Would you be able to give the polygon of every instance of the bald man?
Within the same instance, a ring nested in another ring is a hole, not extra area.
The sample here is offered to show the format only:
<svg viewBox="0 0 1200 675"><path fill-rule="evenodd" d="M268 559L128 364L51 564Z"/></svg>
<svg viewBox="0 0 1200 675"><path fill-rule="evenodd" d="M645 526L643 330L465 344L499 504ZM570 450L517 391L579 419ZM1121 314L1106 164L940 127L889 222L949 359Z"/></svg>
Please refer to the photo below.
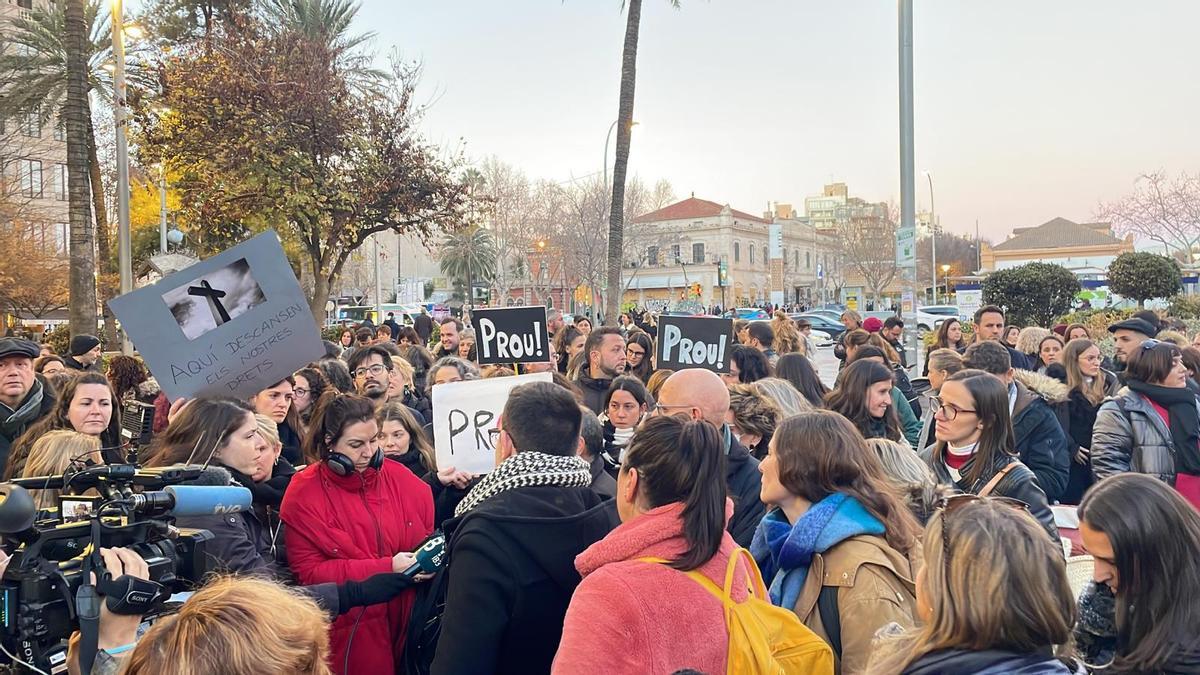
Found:
<svg viewBox="0 0 1200 675"><path fill-rule="evenodd" d="M719 376L710 371L699 369L685 369L671 375L660 390L656 409L658 414L688 414L692 419L709 421L721 431L727 460L726 475L728 491L734 503L734 513L726 528L740 546L749 547L754 531L766 511L760 500L761 478L758 468L759 463L733 435L725 421L730 402L728 389Z"/></svg>

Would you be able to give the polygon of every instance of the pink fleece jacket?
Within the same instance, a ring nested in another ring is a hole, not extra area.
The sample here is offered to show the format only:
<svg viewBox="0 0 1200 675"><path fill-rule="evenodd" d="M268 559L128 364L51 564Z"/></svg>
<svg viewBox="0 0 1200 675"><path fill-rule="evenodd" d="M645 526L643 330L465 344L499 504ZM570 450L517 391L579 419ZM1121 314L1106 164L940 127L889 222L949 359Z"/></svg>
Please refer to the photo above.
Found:
<svg viewBox="0 0 1200 675"><path fill-rule="evenodd" d="M557 675L585 675L633 673L668 674L687 667L711 675L726 672L728 636L721 602L706 589L683 573L662 564L637 561L639 557L677 558L687 547L681 533L683 503L674 503L653 509L620 526L576 557L576 566L583 578L573 596L565 618L562 639L551 671ZM723 586L726 567L736 545L726 531L717 554L699 569L702 573L719 586ZM739 561L734 584L734 600L746 599L745 563ZM732 513L732 502L726 502L726 523Z"/></svg>

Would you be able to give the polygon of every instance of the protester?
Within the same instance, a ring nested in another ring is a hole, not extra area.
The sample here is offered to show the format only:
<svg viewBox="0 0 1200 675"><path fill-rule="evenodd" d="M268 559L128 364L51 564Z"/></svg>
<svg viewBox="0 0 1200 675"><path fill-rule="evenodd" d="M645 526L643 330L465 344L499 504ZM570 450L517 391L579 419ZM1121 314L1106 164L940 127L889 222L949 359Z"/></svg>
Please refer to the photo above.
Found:
<svg viewBox="0 0 1200 675"><path fill-rule="evenodd" d="M931 518L923 539L924 565L917 577L917 607L919 626L902 631L892 626L872 656L869 672L881 675L960 675L976 674L1071 675L1082 672L1071 658L1071 630L1077 614L1060 547L1040 534L1038 524L1027 511L1010 502L961 495L947 499L946 506Z"/></svg>
<svg viewBox="0 0 1200 675"><path fill-rule="evenodd" d="M99 371L99 363L102 353L101 341L94 335L80 334L72 337L68 350L68 354L63 356L66 367L70 370L82 372Z"/></svg>
<svg viewBox="0 0 1200 675"><path fill-rule="evenodd" d="M423 391L416 387L414 381L415 373L411 363L402 357L392 356L391 360L393 368L390 374L387 393L387 401L401 403L409 409L420 426L432 421L431 400L425 396Z"/></svg>
<svg viewBox="0 0 1200 675"><path fill-rule="evenodd" d="M584 394L585 402L594 413L599 414L604 411L603 404L605 395L613 380L626 369L626 344L618 329L610 326L602 326L587 334L580 371L574 380Z"/></svg>
<svg viewBox="0 0 1200 675"><path fill-rule="evenodd" d="M349 349L352 345L354 341L354 331L347 328L341 331L339 342L340 345L343 350Z"/></svg>
<svg viewBox="0 0 1200 675"><path fill-rule="evenodd" d="M20 338L0 338L0 459L6 467L9 462L10 449L14 441L41 418L51 415L56 403L55 396L48 388L43 378L34 372L33 359L38 356L39 349L37 344Z"/></svg>
<svg viewBox="0 0 1200 675"><path fill-rule="evenodd" d="M756 459L761 460L766 456L768 446L776 428L784 417L781 411L774 401L761 393L752 385L737 384L730 386L730 404L726 419L734 438Z"/></svg>
<svg viewBox="0 0 1200 675"><path fill-rule="evenodd" d="M433 353L434 359L440 359L449 356L458 356L459 333L463 330L463 322L453 317L446 317L440 321L439 340L439 344L437 349Z"/></svg>
<svg viewBox="0 0 1200 675"><path fill-rule="evenodd" d="M796 327L802 339L800 353L809 358L815 358L817 354L817 349L816 344L811 335L813 329L812 324L808 319L802 317L795 320Z"/></svg>
<svg viewBox="0 0 1200 675"><path fill-rule="evenodd" d="M470 328L466 328L461 332L457 348L457 357L473 362L477 361L475 345L476 339L474 331Z"/></svg>
<svg viewBox="0 0 1200 675"><path fill-rule="evenodd" d="M602 404L603 412L598 416L603 426L604 444L602 455L607 472L614 477L621 462L621 455L632 439L639 424L648 412L652 401L646 389L639 379L632 376L623 375L614 379L605 394Z"/></svg>
<svg viewBox="0 0 1200 675"><path fill-rule="evenodd" d="M398 463L386 461L378 444L379 431L373 403L367 398L329 393L318 405L304 451L311 464L294 476L282 503L281 516L287 527L289 563L299 582L306 585L364 579L376 573L404 571L416 560L411 552L434 530L434 511L430 487ZM403 650L412 597L411 590L384 605L376 605L339 617L331 627L332 666L335 673L392 672Z"/></svg>
<svg viewBox="0 0 1200 675"><path fill-rule="evenodd" d="M553 347L557 357L557 368L560 373L566 374L568 365L572 358L583 352L586 338L575 326L564 326L555 336L553 340Z"/></svg>
<svg viewBox="0 0 1200 675"><path fill-rule="evenodd" d="M1128 354L1124 374L1125 385L1115 398L1104 402L1097 412L1091 445L1092 467L1096 481L1118 473L1133 472L1150 474L1174 486L1192 503L1200 505L1200 448L1200 404L1186 386L1187 371L1182 363L1180 349L1171 343L1147 340Z"/></svg>
<svg viewBox="0 0 1200 675"><path fill-rule="evenodd" d="M626 346L626 355L627 359L626 372L640 379L643 383L647 383L654 370L652 362L654 355L654 343L652 338L644 332L636 331L629 335Z"/></svg>
<svg viewBox="0 0 1200 675"><path fill-rule="evenodd" d="M315 404L330 387L328 382L320 369L310 366L299 370L294 374L293 401L293 406L299 418L300 428L296 430L303 439L308 428L308 424L315 409Z"/></svg>
<svg viewBox="0 0 1200 675"><path fill-rule="evenodd" d="M803 352L803 339L794 322L788 315L781 310L776 310L770 323L773 334L773 348L779 355L797 352Z"/></svg>
<svg viewBox="0 0 1200 675"><path fill-rule="evenodd" d="M322 359L315 364L327 381L332 389L340 393L354 393L355 389L354 381L345 363L339 360ZM316 399L312 403L315 405Z"/></svg>
<svg viewBox="0 0 1200 675"><path fill-rule="evenodd" d="M1200 605L1192 600L1200 595L1200 514L1175 491L1149 476L1127 473L1103 479L1088 492L1079 507L1080 532L1087 550L1094 558L1093 583L1080 600L1080 620L1075 632L1081 657L1098 672L1145 673L1200 673Z"/></svg>
<svg viewBox="0 0 1200 675"><path fill-rule="evenodd" d="M981 370L967 369L951 375L942 386L938 396L930 400L936 411L936 444L920 453L941 484L981 496L1000 496L1013 498L1027 504L1033 516L1038 519L1057 543L1058 537L1054 519L1044 492L1039 486L1035 475L1017 456L1013 449L1013 433L1009 409L1009 395L1006 385L997 377Z"/></svg>
<svg viewBox="0 0 1200 675"><path fill-rule="evenodd" d="M295 379L290 376L250 397L250 401L255 413L271 417L278 424L278 434L283 448L282 455L286 460L294 465L302 463L302 451L303 441L300 432L302 425L293 404Z"/></svg>
<svg viewBox="0 0 1200 675"><path fill-rule="evenodd" d="M453 465L439 468L432 443L410 408L398 402L393 401L384 404L377 409L376 418L380 431L380 445L385 458L403 465L430 486L435 508L435 526L439 526L453 515L454 508L464 496L473 478L472 474L457 469Z"/></svg>
<svg viewBox="0 0 1200 675"><path fill-rule="evenodd" d="M892 347L898 356L896 362L907 371L908 366L907 357L907 350L903 342L903 332L905 325L903 319L898 316L889 316L883 323L882 329L879 332L880 336Z"/></svg>
<svg viewBox="0 0 1200 675"><path fill-rule="evenodd" d="M756 347L748 345L733 345L730 352L729 372L721 374L721 378L728 384L751 383L771 375L771 369L769 361L765 353Z"/></svg>
<svg viewBox="0 0 1200 675"><path fill-rule="evenodd" d="M919 418L922 412L920 402L920 397L915 391L912 385L906 369L902 364L902 357L884 337L881 333L871 333L868 339L868 345L873 346L879 349L884 358L883 363L892 369L894 384L909 405L914 416ZM856 359L857 355L851 359Z"/></svg>
<svg viewBox="0 0 1200 675"><path fill-rule="evenodd" d="M940 500L953 492L949 488L939 485L931 470L908 445L895 441L877 438L865 440L868 446L874 451L879 459L885 480L904 501L921 526L925 525L936 509Z"/></svg>
<svg viewBox="0 0 1200 675"><path fill-rule="evenodd" d="M765 397L779 409L781 419L810 411L814 408L788 381L777 377L766 377L751 384L750 388L757 393Z"/></svg>
<svg viewBox="0 0 1200 675"><path fill-rule="evenodd" d="M61 373L69 372L62 357L52 354L37 357L33 362L33 370L37 373L49 377Z"/></svg>
<svg viewBox="0 0 1200 675"><path fill-rule="evenodd" d="M1158 331L1157 323L1135 316L1109 325L1107 330L1113 337L1113 357L1117 368L1124 369L1138 347L1144 342L1154 337Z"/></svg>
<svg viewBox="0 0 1200 675"><path fill-rule="evenodd" d="M1088 338L1076 338L1067 343L1061 357L1069 392L1065 417L1060 416L1069 445L1069 452L1072 458L1067 486L1060 500L1067 504L1077 504L1093 481L1090 450L1097 412L1107 393L1117 382L1116 376L1101 368L1101 355L1099 347Z"/></svg>
<svg viewBox="0 0 1200 675"><path fill-rule="evenodd" d="M1022 329L1018 326L1014 325L1006 325L1003 330L1003 339L999 340L1005 345L1014 349L1018 349L1019 337Z"/></svg>
<svg viewBox="0 0 1200 675"><path fill-rule="evenodd" d="M747 330L750 322L745 319L735 319L732 323L732 335L734 344L741 344L745 345L749 343L749 338Z"/></svg>
<svg viewBox="0 0 1200 675"><path fill-rule="evenodd" d="M948 348L936 349L928 355L925 363L928 374L929 388L928 392L930 396L936 396L946 378L964 368L962 357L957 351ZM934 417L934 410L932 406L923 413L921 421L922 426L916 447L918 451L923 450L933 442L934 438L933 432L936 421Z"/></svg>
<svg viewBox="0 0 1200 675"><path fill-rule="evenodd" d="M415 343L423 347L427 347L433 331L434 322L428 313L425 307L421 307L420 313L413 317L413 329L419 338L419 342Z"/></svg>
<svg viewBox="0 0 1200 675"><path fill-rule="evenodd" d="M479 379L480 375L478 368L474 364L455 357L444 357L439 359L430 367L427 382L427 395L432 401L432 391L435 386L446 383Z"/></svg>
<svg viewBox="0 0 1200 675"><path fill-rule="evenodd" d="M592 331L592 323L590 319L582 315L577 315L574 319L573 324L585 338L589 336Z"/></svg>
<svg viewBox="0 0 1200 675"><path fill-rule="evenodd" d="M591 475L588 463L579 457L581 409L570 394L552 383L536 382L518 386L510 392L493 439L497 464L457 505L454 519L446 523L448 567L445 606L432 671L433 675L488 673L526 673L547 672L558 648L567 606L580 579L573 565L576 556L609 532L616 524L611 505L590 489ZM612 327L595 329L592 335L608 329L596 342L618 335Z"/></svg>
<svg viewBox="0 0 1200 675"><path fill-rule="evenodd" d="M671 369L660 369L654 371L647 383L647 389L652 399L657 400L659 392L667 380L675 371Z"/></svg>
<svg viewBox="0 0 1200 675"><path fill-rule="evenodd" d="M841 362L839 368L844 367L847 359L847 354L846 341L850 334L861 328L862 320L861 316L854 310L847 310L840 315L840 320L846 330L835 342L834 349L834 355Z"/></svg>
<svg viewBox="0 0 1200 675"><path fill-rule="evenodd" d="M933 344L927 349L923 367L922 376L928 376L930 367L929 360L932 353L939 349L949 349L961 353L965 351L967 345L964 339L960 321L956 318L949 318L939 326Z"/></svg>
<svg viewBox="0 0 1200 675"><path fill-rule="evenodd" d="M1044 338L1055 335L1051 330L1037 326L1030 326L1022 329L1018 337L1015 349L1025 357L1027 371L1036 371L1040 365L1039 345Z"/></svg>
<svg viewBox="0 0 1200 675"><path fill-rule="evenodd" d="M890 621L911 627L915 611L915 566L908 557L917 547L921 527L886 482L878 458L847 418L830 411L817 411L782 421L771 443L769 455L758 467L763 476L761 500L772 507L756 530L751 548L769 586L772 603L792 610L815 633L830 643L841 674L864 673L875 632ZM846 373L863 366L851 363Z"/></svg>
<svg viewBox="0 0 1200 675"><path fill-rule="evenodd" d="M852 348L846 369L839 373L838 386L826 396L824 407L844 415L858 428L865 438L888 438L894 440L907 440L912 446L917 443L920 430L920 424L901 392L894 385L894 371L886 365L886 359L876 346ZM855 369L852 375L850 367L856 363L865 364Z"/></svg>
<svg viewBox="0 0 1200 675"><path fill-rule="evenodd" d="M1024 355L1012 345L1000 341L1000 337L1005 325L1005 317L1002 309L994 305L986 305L977 310L974 315L975 333L975 342L980 343L986 341L995 341L1009 352L1011 368L1029 370L1029 365Z"/></svg>
<svg viewBox="0 0 1200 675"><path fill-rule="evenodd" d="M579 454L589 464L592 481L591 488L602 497L606 499L615 497L616 491L616 483L614 477L607 472L605 460L602 455L605 448L604 428L597 416L584 406L582 406L580 437L582 442Z"/></svg>
<svg viewBox="0 0 1200 675"><path fill-rule="evenodd" d="M757 575L747 560L737 554L737 545L724 529L731 511L722 480L722 443L719 433L706 422L666 416L648 419L624 458L618 480L617 507L622 524L576 559L576 566L583 578L568 608L553 672L562 675L585 675L603 672L628 673L727 672L730 635L726 608L706 585L732 589L732 602L747 602L749 581ZM809 650L802 662L792 663L793 672L829 673L829 652L814 639L804 645Z"/></svg>
<svg viewBox="0 0 1200 675"><path fill-rule="evenodd" d="M1061 499L1069 479L1071 457L1066 436L1055 410L1068 399L1069 389L1059 381L1029 372L1014 371L1007 358L1008 352L994 343L982 342L970 346L964 356L964 366L969 369L978 369L995 375L1005 383L1008 389L1009 410L1014 434L1013 447L1024 465L1033 471L1042 490L1051 503Z"/></svg>
<svg viewBox="0 0 1200 675"><path fill-rule="evenodd" d="M557 309L551 309L547 311L546 319L547 321L547 328L550 339L553 341L559 332L564 326L563 313Z"/></svg>
<svg viewBox="0 0 1200 675"><path fill-rule="evenodd" d="M740 546L748 546L758 522L764 513L764 508L759 498L761 479L758 469L758 462L734 436L726 421L730 404L729 389L716 374L704 369L685 369L671 375L658 394L656 412L661 415L687 414L692 420L704 420L714 425L721 433L724 453L726 458L726 484L734 505L734 512L726 527L734 539Z"/></svg>
<svg viewBox="0 0 1200 675"><path fill-rule="evenodd" d="M71 430L100 438L102 453L116 461L123 460L118 418L114 414L114 398L111 387L104 375L96 372L78 372L62 388L52 409L35 423L29 426L23 434L13 441L4 472L4 481L20 475L34 443L46 432L58 429Z"/></svg>
<svg viewBox="0 0 1200 675"><path fill-rule="evenodd" d="M778 354L774 347L775 335L770 323L765 321L752 321L747 328L748 341L746 345L762 352L771 367L778 359Z"/></svg>
<svg viewBox="0 0 1200 675"><path fill-rule="evenodd" d="M349 359L347 366L354 378L358 394L367 398L378 405L386 401L393 368L392 356L384 349L377 344L357 350Z"/></svg>
<svg viewBox="0 0 1200 675"><path fill-rule="evenodd" d="M357 329L355 333L355 343L343 351L340 358L344 361L348 361L357 350L373 345L375 341L375 332L373 328L363 326Z"/></svg>
<svg viewBox="0 0 1200 675"><path fill-rule="evenodd" d="M105 463L98 437L70 430L62 429L47 432L35 441L20 477L62 476L66 470L78 470L91 465L101 465ZM59 491L54 489L29 490L39 509L53 508L58 506Z"/></svg>
<svg viewBox="0 0 1200 675"><path fill-rule="evenodd" d="M1054 334L1043 337L1040 341L1037 350L1036 372L1040 374L1047 374L1047 368L1060 364L1059 358L1064 346L1060 337Z"/></svg>
<svg viewBox="0 0 1200 675"><path fill-rule="evenodd" d="M775 376L787 380L814 407L818 408L824 406L824 399L828 390L813 367L810 358L799 355L783 354L776 365Z"/></svg>
<svg viewBox="0 0 1200 675"><path fill-rule="evenodd" d="M151 403L160 391L157 383L152 380L140 359L122 354L115 356L108 362L106 375L112 388L116 401L120 404L135 401Z"/></svg>
<svg viewBox="0 0 1200 675"><path fill-rule="evenodd" d="M394 334L392 329L385 320L385 322L377 328L375 342L377 344L390 343L394 343L393 336Z"/></svg>

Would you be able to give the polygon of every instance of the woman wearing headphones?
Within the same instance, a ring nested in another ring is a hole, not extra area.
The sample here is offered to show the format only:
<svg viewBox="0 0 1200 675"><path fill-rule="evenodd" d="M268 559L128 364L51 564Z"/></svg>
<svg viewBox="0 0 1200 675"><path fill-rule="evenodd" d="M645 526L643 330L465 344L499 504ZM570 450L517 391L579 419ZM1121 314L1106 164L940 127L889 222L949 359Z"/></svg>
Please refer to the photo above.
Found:
<svg viewBox="0 0 1200 675"><path fill-rule="evenodd" d="M433 529L434 511L430 487L397 462L385 462L373 403L365 398L327 392L313 415L305 445L309 466L294 476L282 502L281 517L286 525L289 564L301 585L363 579L379 573L404 571L415 561L412 552ZM334 673L392 673L401 655L414 593L407 591L392 601L349 612L333 622L331 629L331 663Z"/></svg>

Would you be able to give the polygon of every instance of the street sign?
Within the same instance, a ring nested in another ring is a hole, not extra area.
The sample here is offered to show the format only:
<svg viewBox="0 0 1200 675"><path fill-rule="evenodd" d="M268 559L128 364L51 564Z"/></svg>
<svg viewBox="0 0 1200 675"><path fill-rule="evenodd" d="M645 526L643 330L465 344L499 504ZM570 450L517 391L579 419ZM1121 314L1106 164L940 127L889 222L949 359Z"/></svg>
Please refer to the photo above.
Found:
<svg viewBox="0 0 1200 675"><path fill-rule="evenodd" d="M910 290L904 290L902 293L902 299L901 303L902 307L902 314L906 316L910 315L914 311L913 292Z"/></svg>
<svg viewBox="0 0 1200 675"><path fill-rule="evenodd" d="M822 263L817 263L816 276L818 280L824 279L824 271Z"/></svg>
<svg viewBox="0 0 1200 675"><path fill-rule="evenodd" d="M916 255L916 232L915 227L902 227L897 230L896 241L896 253L895 255L897 264L902 267L915 267Z"/></svg>

